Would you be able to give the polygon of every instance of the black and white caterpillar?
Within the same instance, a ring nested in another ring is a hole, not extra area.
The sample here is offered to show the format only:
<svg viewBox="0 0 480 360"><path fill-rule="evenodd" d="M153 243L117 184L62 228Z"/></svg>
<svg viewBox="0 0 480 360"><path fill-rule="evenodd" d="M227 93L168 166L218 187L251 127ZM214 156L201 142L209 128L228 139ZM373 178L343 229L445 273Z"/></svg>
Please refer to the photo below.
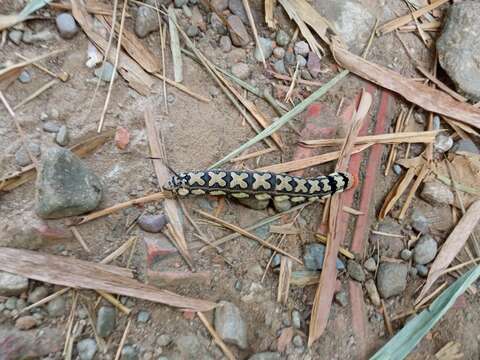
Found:
<svg viewBox="0 0 480 360"><path fill-rule="evenodd" d="M259 200L267 200L282 201L289 200L295 203L307 201L314 201L322 198L326 198L336 193L345 191L355 185L356 179L350 173L337 172L324 176L306 178L268 172L244 171L215 170L194 171L177 174L171 178L164 187L165 190L170 191L180 196L195 195L229 195L238 199L253 197Z"/></svg>

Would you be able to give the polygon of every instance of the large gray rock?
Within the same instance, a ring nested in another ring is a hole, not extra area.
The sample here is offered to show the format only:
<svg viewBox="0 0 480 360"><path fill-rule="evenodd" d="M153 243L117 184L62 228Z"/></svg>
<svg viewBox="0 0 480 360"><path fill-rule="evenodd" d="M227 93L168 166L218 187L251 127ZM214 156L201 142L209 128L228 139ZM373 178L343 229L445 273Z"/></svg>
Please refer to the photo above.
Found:
<svg viewBox="0 0 480 360"><path fill-rule="evenodd" d="M233 303L222 301L215 311L215 320L214 322L215 328L221 338L227 343L236 345L242 349L247 349L247 327L241 315L240 311Z"/></svg>
<svg viewBox="0 0 480 360"><path fill-rule="evenodd" d="M98 205L102 196L102 186L99 178L85 166L81 160L69 150L58 147L51 147L44 153L42 157L36 186L37 190L36 197L36 211L39 216L43 218L60 218L68 216L79 215L95 209Z"/></svg>
<svg viewBox="0 0 480 360"><path fill-rule="evenodd" d="M444 69L460 91L475 101L480 101L480 67L479 63L480 55L480 43L478 40L480 36L480 21L478 21L480 14L480 2L476 1L463 1L450 6L448 13L447 19L444 25L441 37L437 40L437 51L442 68Z"/></svg>
<svg viewBox="0 0 480 360"><path fill-rule="evenodd" d="M1 271L0 272L0 296L17 296L24 292L28 289L28 279L22 276Z"/></svg>
<svg viewBox="0 0 480 360"><path fill-rule="evenodd" d="M398 295L403 292L406 286L407 279L408 267L406 264L389 262L384 262L380 264L377 275L377 287L379 292L384 299L388 298L393 296Z"/></svg>

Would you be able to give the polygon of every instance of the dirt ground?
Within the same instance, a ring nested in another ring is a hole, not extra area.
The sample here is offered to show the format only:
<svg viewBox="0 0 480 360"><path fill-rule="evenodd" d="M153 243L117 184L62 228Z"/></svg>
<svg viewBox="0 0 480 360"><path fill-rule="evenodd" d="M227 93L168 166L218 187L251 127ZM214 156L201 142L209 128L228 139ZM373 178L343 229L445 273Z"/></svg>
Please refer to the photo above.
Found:
<svg viewBox="0 0 480 360"><path fill-rule="evenodd" d="M211 98L209 103L201 102L168 85L168 112L165 108L162 81L156 81L151 95L145 97L132 90L120 76L114 84L104 130L126 127L132 138L126 150L119 150L111 140L84 161L106 184L100 209L160 190L149 155L144 118L144 107L153 105L155 121L163 136L169 165L177 171L206 168L255 135L203 67L184 56L184 84L193 91ZM280 330L291 325L291 310L298 310L302 316L301 333L305 343L316 286L291 289L287 305L276 303L278 274L269 267L262 282L262 276L272 252L242 237L224 244L223 258L211 250L202 253L192 250L191 254L197 269L211 272L211 280L205 284L192 284L174 289L181 294L214 301L227 300L238 306L248 326L248 349L243 352L232 346L237 356L243 359L261 351L275 351ZM68 127L72 145L78 139L95 133L109 85L102 83L96 96L92 99L97 79L86 65L88 37L81 31L72 39L15 45L8 40L0 50L0 62L15 61L15 51L29 58L57 49L66 51L43 62L53 72L64 70L71 76L67 82L59 83L19 109L16 113L29 142L39 142L43 149L54 144L53 135L42 130L41 113L58 110L60 123ZM136 227L127 234L128 223L143 211L157 213L162 210L162 202L124 210L78 227L92 252L86 253L75 239L54 243L40 250L44 252L98 262L133 235L138 237L132 264L143 280L147 269L144 239L153 236ZM224 357L200 321L172 308L130 298L126 303L135 313L145 309L152 315L147 324L133 321L126 343L138 346L140 359L175 358L177 351L173 344L162 348L156 344L159 335L168 334L174 338L190 334L197 336L205 346L205 352L217 359ZM434 353L449 341L461 342L465 359L479 359L479 298L465 293L465 305L452 308L411 354L408 359L434 359ZM282 356L289 359L359 359L359 346L351 325L351 308L334 303L326 332L310 349L290 347ZM185 199L187 210L198 209L210 212L219 211L218 216L240 227L245 227L275 212L271 209L259 211L247 208L233 201L207 197ZM368 59L411 77L417 76L412 64L395 35L391 34L374 40ZM35 183L31 182L0 196L0 223L20 221L35 208ZM15 163L15 153L22 145L14 124L3 106L0 110L0 177L20 169ZM304 244L314 242L313 235L322 216L323 205L317 204L303 210L297 220L302 236L287 235L284 247L294 256L301 257ZM319 101L331 116L335 116L340 100L344 98L342 109L350 104L366 83L351 74ZM250 169L290 160L300 137L286 125L279 132L286 144L286 152L277 152L230 166ZM365 295L368 354L372 354L389 339L380 310L372 306ZM51 79L42 70L29 66L32 82L25 84L15 81L4 93L10 104L16 104ZM232 53L225 55L207 32L197 39L197 46L215 63L226 69L232 64ZM376 216L387 193L398 176L392 173L388 177L378 176L370 213L371 229L377 226ZM412 307L415 291L423 280L411 280L405 293L384 303L390 314L398 314ZM363 2L376 9L380 23L406 12L404 2L391 0ZM261 88L272 82L261 65L253 60L253 45L245 49L243 57L252 69L250 82ZM108 340L106 353L97 353L98 359L113 359L127 321L127 316L118 315L116 329ZM401 34L418 58L428 64L433 55L415 34ZM181 256L153 265L154 270L187 270ZM156 55L160 57L159 36L157 31L141 41ZM328 55L321 62L325 71L317 81L324 82L336 73ZM198 222L212 239L231 233L207 223ZM401 108L408 105L395 96L386 121L390 125ZM187 243L196 250L200 244L188 222L184 221ZM34 20L27 23L30 28L56 30L54 21ZM39 327L64 327L68 316L67 312L59 319L45 319ZM269 117L277 116L266 103L249 94L249 98ZM334 165L328 164L308 169L305 174L313 176L330 172ZM82 291L82 301L93 304L97 299L94 292ZM373 128L380 94L377 90L371 111ZM340 273L338 277L343 291L348 291L348 275ZM0 312L0 324L14 327L14 320ZM0 1L0 9L12 10L15 2ZM167 77L173 78L171 58L167 55ZM305 118L301 115L293 123L295 128L302 129ZM64 227L63 220L48 220L50 226ZM383 174L387 153L385 149L378 175ZM272 33L262 23L259 34L267 36ZM260 227L255 234L265 238L268 229ZM373 252L366 237L364 256ZM402 327L404 319L393 323L395 330ZM125 266L126 257L117 260L116 265ZM62 353L54 353L47 358L60 359ZM264 149L264 144L257 144L252 150ZM345 237L350 241L352 228ZM131 29L132 21L128 20L126 26ZM260 2L252 1L256 10ZM87 325L85 334L92 334ZM211 322L213 314L206 314Z"/></svg>

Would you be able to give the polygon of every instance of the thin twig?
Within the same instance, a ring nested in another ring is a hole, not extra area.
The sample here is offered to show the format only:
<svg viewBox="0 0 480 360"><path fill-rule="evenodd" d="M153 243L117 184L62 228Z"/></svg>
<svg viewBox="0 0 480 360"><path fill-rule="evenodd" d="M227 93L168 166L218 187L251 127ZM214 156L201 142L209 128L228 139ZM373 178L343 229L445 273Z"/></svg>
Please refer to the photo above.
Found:
<svg viewBox="0 0 480 360"><path fill-rule="evenodd" d="M214 339L215 342L220 348L226 357L230 360L235 360L236 358L229 348L227 346L220 337L208 321L206 317L201 312L197 312L196 314L207 329Z"/></svg>
<svg viewBox="0 0 480 360"><path fill-rule="evenodd" d="M118 346L114 360L119 360L121 355L121 353L127 337L129 329L131 325L131 319L128 319L128 321L124 331L120 342Z"/></svg>

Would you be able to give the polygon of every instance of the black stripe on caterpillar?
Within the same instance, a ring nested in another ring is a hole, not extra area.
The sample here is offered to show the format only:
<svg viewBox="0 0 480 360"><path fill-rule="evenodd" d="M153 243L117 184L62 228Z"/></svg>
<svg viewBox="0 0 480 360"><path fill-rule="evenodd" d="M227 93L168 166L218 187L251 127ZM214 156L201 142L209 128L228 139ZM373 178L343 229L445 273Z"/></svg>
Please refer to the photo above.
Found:
<svg viewBox="0 0 480 360"><path fill-rule="evenodd" d="M356 181L352 174L341 172L337 172L324 176L306 178L268 172L244 171L215 170L193 171L178 174L172 177L164 187L165 190L170 191L180 196L197 195L229 195L236 198L254 197L259 200L273 199L277 201L290 200L294 202L312 201L322 198L327 198L335 193L344 191L354 186Z"/></svg>

